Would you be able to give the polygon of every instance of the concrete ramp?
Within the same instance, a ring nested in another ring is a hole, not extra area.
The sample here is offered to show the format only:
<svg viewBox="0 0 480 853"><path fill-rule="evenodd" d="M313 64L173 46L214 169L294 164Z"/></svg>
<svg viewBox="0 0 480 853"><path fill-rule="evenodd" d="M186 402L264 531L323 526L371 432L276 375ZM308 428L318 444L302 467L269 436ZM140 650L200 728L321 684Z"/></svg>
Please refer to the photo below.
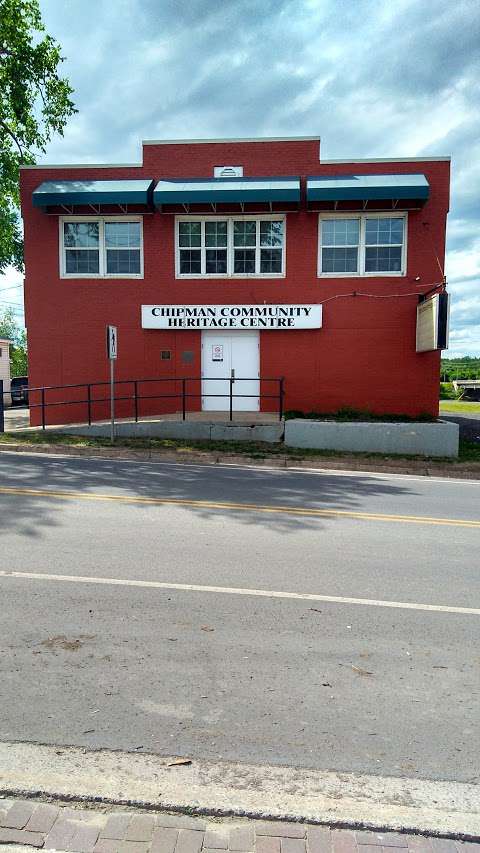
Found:
<svg viewBox="0 0 480 853"><path fill-rule="evenodd" d="M242 418L242 422L194 420L175 420L169 419L145 420L137 422L116 422L115 427L115 436L121 438L151 438L189 440L232 441L257 441L273 443L279 442L283 439L284 431L284 422L279 420L260 422L257 418L251 422ZM81 435L91 437L110 437L110 423L102 423L54 427L54 432L74 435Z"/></svg>

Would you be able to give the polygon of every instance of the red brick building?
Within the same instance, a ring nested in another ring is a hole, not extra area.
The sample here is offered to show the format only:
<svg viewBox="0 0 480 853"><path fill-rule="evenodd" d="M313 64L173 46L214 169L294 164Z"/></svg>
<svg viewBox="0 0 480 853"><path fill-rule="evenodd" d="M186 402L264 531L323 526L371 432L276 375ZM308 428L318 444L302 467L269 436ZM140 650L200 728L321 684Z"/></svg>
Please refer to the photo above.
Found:
<svg viewBox="0 0 480 853"><path fill-rule="evenodd" d="M275 411L279 377L285 377L285 408L331 412L346 406L378 413L437 414L440 350L416 351L417 307L424 294L442 291L446 220L449 201L449 158L419 158L411 160L323 161L318 138L145 142L141 165L23 166L21 173L22 210L25 228L25 300L31 386L60 386L109 380L104 338L107 323L118 327L117 380L166 379L170 381L140 385L140 414L181 410L181 380L187 376L187 409L227 409L228 377L235 374L236 409ZM84 403L47 409L49 424L86 419ZM85 388L47 392L49 401L85 400ZM118 414L132 414L132 382L116 390L124 399ZM93 403L92 419L106 416L105 404ZM90 393L99 398L108 388L97 387ZM39 423L39 409L33 410L32 422Z"/></svg>

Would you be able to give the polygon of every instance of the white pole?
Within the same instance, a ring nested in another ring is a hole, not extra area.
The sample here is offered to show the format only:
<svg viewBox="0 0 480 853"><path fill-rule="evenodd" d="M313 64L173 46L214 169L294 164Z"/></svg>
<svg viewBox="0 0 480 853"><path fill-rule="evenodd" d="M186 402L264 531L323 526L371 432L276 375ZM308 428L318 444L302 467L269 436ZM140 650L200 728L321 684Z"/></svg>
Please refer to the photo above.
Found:
<svg viewBox="0 0 480 853"><path fill-rule="evenodd" d="M111 443L114 444L115 436L115 410L114 387L114 358L110 358L110 399L111 404L110 408L111 412Z"/></svg>

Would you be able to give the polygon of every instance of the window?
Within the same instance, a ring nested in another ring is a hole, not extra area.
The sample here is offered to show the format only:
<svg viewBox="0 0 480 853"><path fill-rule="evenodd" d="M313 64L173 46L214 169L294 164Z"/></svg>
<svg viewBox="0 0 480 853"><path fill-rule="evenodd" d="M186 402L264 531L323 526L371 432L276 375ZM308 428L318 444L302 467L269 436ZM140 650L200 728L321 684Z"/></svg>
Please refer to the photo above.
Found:
<svg viewBox="0 0 480 853"><path fill-rule="evenodd" d="M332 219L322 222L322 272L331 273L358 273L359 219Z"/></svg>
<svg viewBox="0 0 480 853"><path fill-rule="evenodd" d="M404 222L403 218L366 218L365 238L365 272L402 272L402 255Z"/></svg>
<svg viewBox="0 0 480 853"><path fill-rule="evenodd" d="M283 224L281 220L260 221L260 273L278 273L282 271Z"/></svg>
<svg viewBox="0 0 480 853"><path fill-rule="evenodd" d="M142 224L140 219L126 220L122 218L98 218L75 220L71 218L62 218L60 222L61 248L61 275L67 277L141 277L143 273L142 240Z"/></svg>
<svg viewBox="0 0 480 853"><path fill-rule="evenodd" d="M179 222L179 229L180 265L180 274L201 274L201 222Z"/></svg>
<svg viewBox="0 0 480 853"><path fill-rule="evenodd" d="M255 274L256 266L256 239L257 224L255 220L241 220L233 222L234 248L234 274L244 274L248 275Z"/></svg>
<svg viewBox="0 0 480 853"><path fill-rule="evenodd" d="M177 221L177 275L193 277L236 277L255 276L276 277L284 275L285 259L284 218L277 216L256 217L252 216L195 218L196 217L180 217Z"/></svg>
<svg viewBox="0 0 480 853"><path fill-rule="evenodd" d="M366 214L348 217L332 216L320 217L319 274L329 276L382 275L405 275L406 229L406 216L382 215L371 216Z"/></svg>
<svg viewBox="0 0 480 853"><path fill-rule="evenodd" d="M206 274L227 274L227 221L207 221L205 224L205 244L206 248L205 255L205 270Z"/></svg>
<svg viewBox="0 0 480 853"><path fill-rule="evenodd" d="M99 274L99 222L64 222L65 274Z"/></svg>
<svg viewBox="0 0 480 853"><path fill-rule="evenodd" d="M171 350L162 350L161 353L161 360L171 360Z"/></svg>
<svg viewBox="0 0 480 853"><path fill-rule="evenodd" d="M110 222L106 221L105 228L106 274L140 274L140 222Z"/></svg>

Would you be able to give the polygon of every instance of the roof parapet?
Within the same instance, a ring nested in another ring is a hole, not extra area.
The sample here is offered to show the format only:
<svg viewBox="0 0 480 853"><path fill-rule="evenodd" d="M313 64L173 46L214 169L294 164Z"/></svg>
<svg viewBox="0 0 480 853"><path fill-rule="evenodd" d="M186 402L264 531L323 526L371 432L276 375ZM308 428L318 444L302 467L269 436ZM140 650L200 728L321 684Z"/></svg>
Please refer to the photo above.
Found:
<svg viewBox="0 0 480 853"><path fill-rule="evenodd" d="M182 144L218 144L241 143L258 143L281 142L288 142L321 141L320 136L290 136L286 137L257 137L223 138L178 139L158 140L143 140L141 145L159 145Z"/></svg>

